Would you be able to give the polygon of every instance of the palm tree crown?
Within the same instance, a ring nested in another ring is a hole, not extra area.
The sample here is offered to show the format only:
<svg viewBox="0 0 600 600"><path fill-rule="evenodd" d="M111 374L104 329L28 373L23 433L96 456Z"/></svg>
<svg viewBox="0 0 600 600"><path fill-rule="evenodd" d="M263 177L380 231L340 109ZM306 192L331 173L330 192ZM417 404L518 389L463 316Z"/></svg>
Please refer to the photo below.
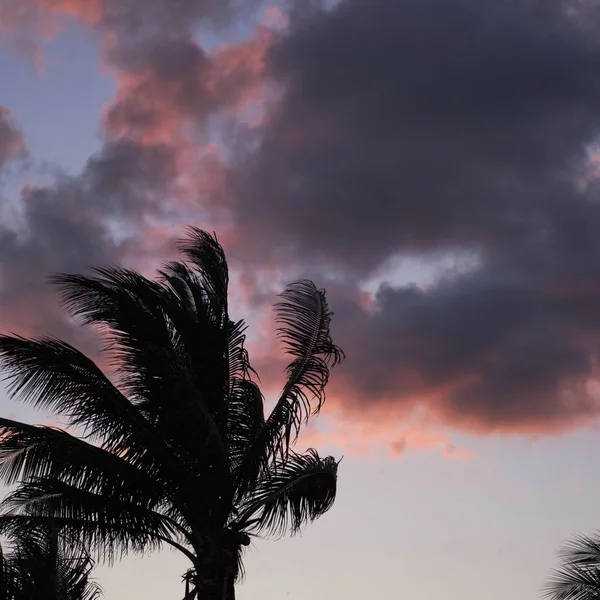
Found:
<svg viewBox="0 0 600 600"><path fill-rule="evenodd" d="M594 537L581 535L574 538L564 545L560 553L562 565L553 575L546 588L546 597L552 600L600 600L600 540L598 536Z"/></svg>
<svg viewBox="0 0 600 600"><path fill-rule="evenodd" d="M242 550L253 536L293 533L328 510L335 499L338 462L331 457L321 458L314 449L299 455L292 448L302 424L322 407L330 367L344 360L343 352L333 343L329 328L331 315L325 297L309 280L290 283L275 306L278 334L291 361L286 369L286 382L270 414L265 417L262 394L254 379L246 350L244 321L231 321L228 312L228 267L223 251L215 237L195 228L180 246L186 260L166 264L155 282L134 271L121 268L98 268L92 276L62 275L52 277L70 314L101 329L108 341L106 349L116 374L110 379L91 359L60 339L0 336L0 363L7 375L10 393L40 408L57 412L80 437L62 430L0 419L0 477L6 484L20 484L3 502L0 532L11 532L50 516L64 534L78 536L90 550L111 561L130 551L145 552L169 543L190 559L191 598L234 598L233 584L240 571Z"/></svg>

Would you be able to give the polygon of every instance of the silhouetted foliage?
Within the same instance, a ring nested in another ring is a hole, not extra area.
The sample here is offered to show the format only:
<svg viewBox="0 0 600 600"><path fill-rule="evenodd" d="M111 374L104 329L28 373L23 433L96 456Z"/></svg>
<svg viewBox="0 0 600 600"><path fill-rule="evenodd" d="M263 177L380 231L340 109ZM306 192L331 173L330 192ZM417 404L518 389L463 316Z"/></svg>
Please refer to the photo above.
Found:
<svg viewBox="0 0 600 600"><path fill-rule="evenodd" d="M575 537L563 546L560 553L561 567L555 571L546 588L545 596L551 600L593 600L600 599L600 536L593 537L581 535Z"/></svg>
<svg viewBox="0 0 600 600"><path fill-rule="evenodd" d="M307 280L289 284L275 308L279 336L291 360L286 370L286 383L271 413L265 417L262 396L245 350L245 322L230 320L228 309L228 267L223 251L215 237L193 228L180 248L186 260L166 264L155 282L134 271L115 267L96 269L93 276L59 275L51 279L59 286L66 309L85 324L100 327L109 341L106 350L115 368L115 383L86 355L59 339L0 336L0 363L8 377L10 393L35 406L59 414L80 437L55 428L28 425L0 418L0 480L19 486L4 500L0 531L10 534L37 519L50 515L63 534L77 537L93 552L110 562L128 552L148 552L168 543L190 559L190 598L234 598L234 582L240 573L242 548L250 543L251 536L292 534L330 509L336 495L337 462L331 457L321 458L314 449L299 455L292 448L302 424L322 407L330 367L344 360L343 352L333 343L329 328L331 316L324 293Z"/></svg>
<svg viewBox="0 0 600 600"><path fill-rule="evenodd" d="M37 523L30 523L12 530L12 537L0 549L0 600L96 600L101 596L101 590L98 584L91 580L90 573L94 564L87 552L75 541L68 542L58 537L58 532L50 520L45 519Z"/></svg>

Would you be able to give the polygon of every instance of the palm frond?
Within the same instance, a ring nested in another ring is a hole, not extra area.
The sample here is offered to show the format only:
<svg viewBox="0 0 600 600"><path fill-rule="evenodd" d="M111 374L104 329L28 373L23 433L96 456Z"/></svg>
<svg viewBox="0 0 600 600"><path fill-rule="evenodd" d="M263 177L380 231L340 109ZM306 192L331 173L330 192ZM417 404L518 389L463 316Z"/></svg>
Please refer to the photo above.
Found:
<svg viewBox="0 0 600 600"><path fill-rule="evenodd" d="M173 450L155 430L141 412L119 391L94 362L69 344L53 338L39 338L30 340L15 336L0 336L0 366L5 368L9 394L32 404L38 408L49 409L67 418L69 425L83 429L85 434L96 440L101 440L104 448L113 453L127 457L128 462L144 468L150 476L160 470L164 480L186 473L186 468Z"/></svg>
<svg viewBox="0 0 600 600"><path fill-rule="evenodd" d="M600 599L600 539L583 535L575 537L564 545L560 553L562 565L553 574L544 591L544 596L552 600L585 600Z"/></svg>
<svg viewBox="0 0 600 600"><path fill-rule="evenodd" d="M290 283L281 295L282 300L275 305L276 321L279 325L278 334L286 352L294 358L286 369L287 381L277 402L254 442L246 453L242 470L245 478L239 482L240 489L245 490L251 481L257 477L260 470L268 469L269 463L279 457L283 460L297 438L301 426L313 415L319 412L325 400L325 388L328 382L331 368L344 360L345 356L342 350L334 344L330 332L331 312L328 307L324 291L317 289L313 282L305 280Z"/></svg>
<svg viewBox="0 0 600 600"><path fill-rule="evenodd" d="M109 346L122 381L133 399L144 398L149 387L153 389L155 378L160 377L167 363L179 360L174 346L173 331L164 315L165 288L158 283L151 281L134 271L117 267L94 269L95 276L60 274L52 276L51 281L58 286L63 303L71 315L79 318L86 324L94 324L102 327L111 342Z"/></svg>
<svg viewBox="0 0 600 600"><path fill-rule="evenodd" d="M226 332L219 333L223 350L219 352L219 338L214 335L215 327L205 319L192 318L189 303L191 298L200 298L191 273L184 266L179 270L167 265L163 274L166 283L152 282L136 272L115 267L95 270L96 276L58 275L53 279L61 288L64 302L71 313L82 318L88 323L102 324L107 327L121 383L137 409L151 425L154 432L183 463L195 463L198 470L206 463L207 447L211 447L211 461L221 466L227 464L223 440L225 427L216 422L216 406L222 407L223 386L227 379ZM189 288L186 297L182 286ZM183 272L191 276L184 281Z"/></svg>
<svg viewBox="0 0 600 600"><path fill-rule="evenodd" d="M172 303L168 312L189 360L190 370L203 402L208 409L223 441L226 435L227 421L227 404L224 395L230 371L228 348L232 324L229 319L227 291L228 285L228 268L224 253L216 238L196 228L188 228L188 237L179 243L178 248L191 265L176 261L167 263L161 272L162 280L175 295L177 301Z"/></svg>
<svg viewBox="0 0 600 600"><path fill-rule="evenodd" d="M111 497L116 497L153 509L168 504L173 481L161 481L159 472L149 472L127 462L126 457L120 457L57 428L29 425L0 417L0 480L9 485L27 480L48 478L57 480L80 489Z"/></svg>
<svg viewBox="0 0 600 600"><path fill-rule="evenodd" d="M171 322L182 352L186 357L185 366L187 377L194 386L197 403L196 410L201 411L199 416L208 427L207 434L214 436L211 441L217 443L223 452L226 426L226 404L222 390L227 386L228 374L227 350L228 346L228 328L221 318L214 320L212 310L201 276L182 263L174 262L165 265L161 275L172 293L170 300L165 306L165 312Z"/></svg>
<svg viewBox="0 0 600 600"><path fill-rule="evenodd" d="M231 469L234 481L238 479L239 475L238 470L248 449L256 439L265 421L264 412L264 398L258 386L252 378L258 376L250 364L248 353L244 345L246 325L244 321L229 324L229 391L227 400L228 412L227 442Z"/></svg>
<svg viewBox="0 0 600 600"><path fill-rule="evenodd" d="M148 428L142 417L123 394L119 391L93 361L66 342L50 337L27 339L21 337L2 335L0 339L0 366L4 369L10 397L16 397L38 408L50 410L67 418L70 426L83 428L85 432L95 438L114 443L115 451L122 439L127 439L130 449L135 443L135 438L141 435L147 436Z"/></svg>
<svg viewBox="0 0 600 600"><path fill-rule="evenodd" d="M183 254L196 268L197 275L201 281L207 304L211 307L211 313L215 321L222 324L226 324L228 309L228 291L229 277L227 261L223 249L215 236L195 227L189 227L187 230L188 236L179 243L178 248Z"/></svg>
<svg viewBox="0 0 600 600"><path fill-rule="evenodd" d="M236 322L230 322L229 329L228 354L229 352L229 376L230 380L239 379L248 379L254 377L258 378L258 375L251 365L249 360L249 356L245 347L246 333L247 326L244 320L240 320Z"/></svg>
<svg viewBox="0 0 600 600"><path fill-rule="evenodd" d="M332 340L330 332L331 313L328 307L324 291L317 289L312 281L306 280L290 283L281 295L282 300L275 305L276 321L279 325L278 334L286 352L295 358L286 368L288 379L278 403L274 409L272 423L280 425L284 430L288 444L291 432L298 433L301 423L319 411L325 399L325 387L329 378L329 367L339 364L344 358L344 353Z"/></svg>
<svg viewBox="0 0 600 600"><path fill-rule="evenodd" d="M140 461L154 459L174 476L187 483L190 497L206 496L206 489L200 490L197 478L190 478L186 475L190 464L198 463L199 468L198 458L207 444L220 436L211 435L210 424L190 373L188 356L181 352L178 335L166 311L177 305L168 289L158 283L150 281L134 271L114 267L96 269L93 277L63 274L54 276L52 281L60 287L63 301L72 314L81 318L84 322L104 325L108 330L122 383L132 402L119 392L128 416L135 418L135 436L127 430L110 435L115 442L110 450ZM76 398L78 390L74 390L73 404L79 408L83 404ZM226 464L226 452L220 451L212 454L223 456L221 463Z"/></svg>
<svg viewBox="0 0 600 600"><path fill-rule="evenodd" d="M329 510L336 497L338 463L332 457L320 458L315 449L309 449L305 455L290 453L286 460L277 463L271 472L257 483L245 504L240 509L239 527L258 533L262 532L273 535L282 535L288 532L297 533L304 524L317 518Z"/></svg>
<svg viewBox="0 0 600 600"><path fill-rule="evenodd" d="M265 421L264 416L264 399L260 390L256 383L248 379L231 379L229 396L228 431L227 443L231 468L234 481L237 481L240 477L239 469L242 468L244 458L252 444L256 441Z"/></svg>
<svg viewBox="0 0 600 600"><path fill-rule="evenodd" d="M26 482L7 495L0 506L3 513L0 517L0 534L5 533L16 535L42 519L51 517L62 534L73 539L79 539L83 545L102 560L106 560L110 563L130 552L142 553L159 549L164 541L173 545L185 542L183 529L171 519L152 510L115 498L109 498L79 489L57 480L44 479Z"/></svg>
<svg viewBox="0 0 600 600"><path fill-rule="evenodd" d="M0 335L0 365L4 371L9 394L42 409L47 409L66 417L72 426L84 428L102 438L112 436L119 438L130 432L125 428L133 429L139 422L133 418L135 411L128 401L108 379L92 360L67 343L52 337L43 337L28 339L17 336Z"/></svg>

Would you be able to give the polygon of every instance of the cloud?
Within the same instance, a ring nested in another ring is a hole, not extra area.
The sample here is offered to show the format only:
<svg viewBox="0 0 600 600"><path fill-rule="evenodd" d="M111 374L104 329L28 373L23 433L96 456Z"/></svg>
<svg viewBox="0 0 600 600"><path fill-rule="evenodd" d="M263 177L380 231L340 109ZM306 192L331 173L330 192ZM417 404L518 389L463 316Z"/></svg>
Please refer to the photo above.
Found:
<svg viewBox="0 0 600 600"><path fill-rule="evenodd" d="M0 168L5 164L11 160L25 155L26 151L25 143L22 135L14 121L10 112L7 108L0 106Z"/></svg>
<svg viewBox="0 0 600 600"><path fill-rule="evenodd" d="M429 252L440 248L507 244L516 236L527 236L550 205L571 200L571 180L583 169L587 145L595 141L600 125L600 79L598 41L556 7L556 2L532 2L408 0L404 2L350 0L301 20L270 53L269 70L272 80L283 88L283 96L261 136L259 151L241 155L234 179L239 221L256 239L269 230L265 252L289 246L299 257L320 259L363 274L396 252Z"/></svg>
<svg viewBox="0 0 600 600"><path fill-rule="evenodd" d="M79 176L59 175L54 184L42 186L28 185L21 190L18 218L5 222L0 229L0 324L2 328L36 333L47 332L62 333L72 338L73 332L68 325L54 295L46 284L47 276L56 271L81 272L92 266L124 262L137 252L135 229L142 218L161 214L169 208L162 203L172 181L173 158L168 149L162 146L139 147L125 139L106 144L102 151L90 158Z"/></svg>
<svg viewBox="0 0 600 600"><path fill-rule="evenodd" d="M252 38L205 49L197 39L198 28L207 22L223 26L255 5L249 2L139 0L80 2L69 0L30 0L27 11L8 13L23 44L44 41L66 16L94 29L101 41L103 66L115 78L118 93L102 114L103 146L77 177L59 177L52 186L26 187L21 195L22 224L0 231L0 313L3 322L60 323L46 297L29 286L55 270L81 270L94 263L121 262L138 265L159 258L181 220L204 226L230 219L235 226L222 234L251 308L258 316L275 283L301 275L315 278L329 289L336 336L349 358L332 380L332 405L359 419L384 413L398 424L419 407L449 425L475 432L553 431L597 420L596 388L600 313L600 206L590 158L600 133L600 41L596 3L542 0L344 0L324 10L321 2L291 2L288 15L272 8ZM425 288L389 278L369 299L362 288L393 258L418 257L426 262L454 253L476 256L473 266L437 278ZM392 449L431 444L452 455L452 443L429 431L421 437L394 429L385 443Z"/></svg>
<svg viewBox="0 0 600 600"><path fill-rule="evenodd" d="M333 382L335 394L360 416L375 407L401 419L418 405L459 428L480 432L550 431L597 421L599 404L595 387L600 339L600 204L589 161L600 132L600 51L598 10L595 3L519 1L433 0L347 0L328 10L318 10L291 21L285 37L269 52L268 73L281 95L253 144L239 152L231 180L240 247L252 248L254 261L283 263L325 282L334 271L337 275L329 284L336 333L349 358ZM392 257L419 257L426 261L466 250L478 258L469 270L443 276L424 289L390 280L380 288L369 307L361 300L357 284L375 276Z"/></svg>
<svg viewBox="0 0 600 600"><path fill-rule="evenodd" d="M438 449L444 457L453 460L470 460L474 458L474 452L470 449L457 448L449 439L446 435L439 433L433 433L416 429L410 429L390 444L390 450L393 456L403 456L410 450Z"/></svg>
<svg viewBox="0 0 600 600"><path fill-rule="evenodd" d="M515 273L494 273L483 268L443 279L426 290L414 286L382 287L375 297L375 306L367 311L355 300L332 295L332 302L336 309L334 326L340 344L347 349L348 358L333 380L333 395L344 399L345 407L366 418L370 410L387 410L390 418L402 419L420 406L446 423L474 432L552 431L598 419L598 401L588 383L597 375L596 359L600 341L598 290L570 297L535 280L517 279Z"/></svg>
<svg viewBox="0 0 600 600"><path fill-rule="evenodd" d="M126 58L142 42L155 37L176 38L191 34L199 23L208 23L218 27L227 25L240 11L251 9L254 0L90 0L83 2L76 0L4 0L0 6L0 38L4 38L17 51L37 60L41 58L44 44L63 27L66 19L76 19L85 24L93 27L103 36L108 34L112 39L114 56Z"/></svg>
<svg viewBox="0 0 600 600"><path fill-rule="evenodd" d="M321 418L319 425L315 426L313 421L301 435L297 443L298 450L310 447L320 448L324 452L339 453L365 459L395 459L404 457L408 452L437 450L445 459L458 460L472 460L475 455L472 449L465 447L457 447L448 436L439 429L405 424L401 426L391 427L389 421L366 423L355 420L347 421L342 418L334 421Z"/></svg>
<svg viewBox="0 0 600 600"><path fill-rule="evenodd" d="M115 77L118 94L102 114L103 142L101 149L89 159L81 173L75 177L59 175L51 185L25 185L19 199L20 219L0 229L0 324L31 331L64 331L72 335L44 283L48 274L57 271L82 271L93 265L125 262L145 269L172 245L162 235L191 210L185 203L193 195L202 198L218 185L219 177L214 166L222 168L217 152L204 147L209 119L230 107L234 109L257 77L256 60L266 42L264 36L238 50L235 45L220 48L213 57L196 42L197 28L206 21L218 27L227 25L234 15L252 5L252 0L173 0L99 0L83 3L67 0L28 0L25 4L9 1L1 6L2 34L10 33L9 41L18 40L39 52L40 48L69 18L95 30L101 41L103 67ZM7 138L9 120L0 120L0 161L13 155L17 138ZM161 241L160 248L149 247L148 240Z"/></svg>

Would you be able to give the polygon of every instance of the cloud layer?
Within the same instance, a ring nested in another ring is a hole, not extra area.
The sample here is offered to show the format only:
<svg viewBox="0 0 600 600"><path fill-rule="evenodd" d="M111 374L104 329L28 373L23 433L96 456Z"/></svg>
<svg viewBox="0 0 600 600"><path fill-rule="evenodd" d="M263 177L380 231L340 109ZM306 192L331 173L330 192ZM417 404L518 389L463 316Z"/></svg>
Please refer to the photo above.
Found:
<svg viewBox="0 0 600 600"><path fill-rule="evenodd" d="M358 409L383 403L399 415L420 404L450 423L473 430L549 429L580 423L597 415L597 403L587 384L596 374L600 328L600 208L588 161L600 128L600 51L595 3L515 1L435 0L346 0L330 11L319 11L293 24L288 35L270 54L269 74L285 91L262 135L258 151L241 155L233 180L240 226L267 261L284 256L315 273L327 267L352 281L371 276L394 255L436 258L445 252L468 251L477 256L476 266L460 274L447 275L426 289L390 283L379 290L369 311L350 293L335 299L337 331L349 357L338 393Z"/></svg>
<svg viewBox="0 0 600 600"><path fill-rule="evenodd" d="M27 53L40 62L43 43L58 33L66 17L95 32L102 47L101 64L116 80L117 95L101 116L103 142L100 150L91 156L78 176L58 175L51 185L25 185L20 194L18 219L0 229L0 322L5 326L32 331L66 331L64 320L44 283L49 273L60 271L80 271L97 264L126 262L140 267L155 261L157 255L171 244L164 230L178 223L178 211L191 211L184 201L202 199L215 188L216 173L207 171L214 153L204 146L209 141L206 130L212 117L235 106L256 77L244 54L225 71L228 57L235 48L211 56L196 41L197 28L205 22L217 28L226 25L238 11L243 15L253 0L237 1L98 0L84 3L68 0L28 0L26 6L10 1L0 6L1 36L18 49L32 49ZM19 152L21 140L6 111L0 113L0 165ZM250 56L259 44L247 44Z"/></svg>
<svg viewBox="0 0 600 600"><path fill-rule="evenodd" d="M337 336L349 358L333 382L333 397L356 414L387 414L401 421L420 405L434 418L468 431L549 431L596 421L599 410L594 389L600 338L600 209L592 158L600 131L600 22L595 4L563 0L344 0L326 9L318 2L287 2L287 15L271 6L268 27L260 25L249 39L226 39L209 51L198 42L198 28L243 21L258 2L99 0L85 4L66 0L30 0L30 11L5 12L21 48L32 48L55 30L57 17L69 16L96 32L102 43L102 62L117 82L117 95L102 116L104 144L77 177L59 177L51 187L27 187L22 191L23 228L0 230L0 303L11 320L33 302L30 283L57 269L79 270L92 263L143 260L152 239L190 215L200 227L225 215L232 226L224 237L256 309L270 295L259 286L300 274L320 279L329 288ZM442 275L425 288L389 278L367 302L362 286L393 258L414 257L432 261L456 253L469 253L475 260L464 269ZM0 164L22 151L21 138L6 114L0 111ZM36 307L24 321L37 315L39 328L56 317Z"/></svg>
<svg viewBox="0 0 600 600"><path fill-rule="evenodd" d="M270 54L270 75L287 90L262 135L261 151L239 159L242 167L237 175L240 222L256 231L272 231L267 242L298 247L298 255L320 257L359 272L373 268L395 252L425 252L447 247L508 245L546 223L539 216L571 201L573 181L586 158L586 145L594 141L599 131L600 93L598 42L552 2L516 2L461 0L404 0L400 2L347 0L334 9L300 21Z"/></svg>

